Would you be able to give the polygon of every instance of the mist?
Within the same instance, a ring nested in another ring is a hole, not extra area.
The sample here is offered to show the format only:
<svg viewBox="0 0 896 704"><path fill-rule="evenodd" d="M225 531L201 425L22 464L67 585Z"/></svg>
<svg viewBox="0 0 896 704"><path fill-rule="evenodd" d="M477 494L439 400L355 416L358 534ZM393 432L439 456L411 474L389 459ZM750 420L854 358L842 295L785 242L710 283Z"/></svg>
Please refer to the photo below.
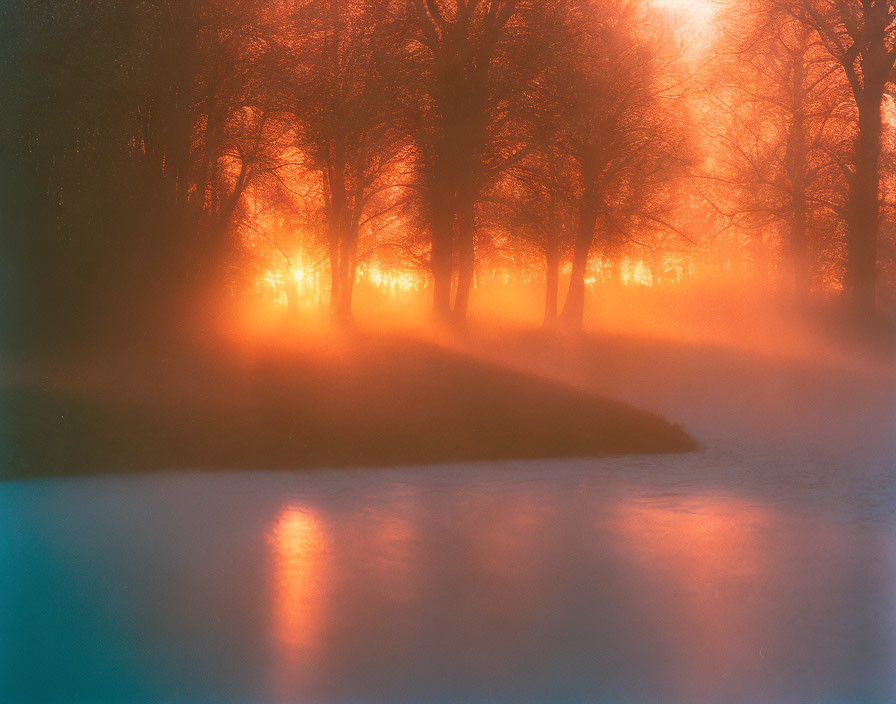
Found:
<svg viewBox="0 0 896 704"><path fill-rule="evenodd" d="M489 702L888 704L896 700L896 209L896 1L888 0L568 0L7 0L0 4L0 613L0 701Z"/></svg>

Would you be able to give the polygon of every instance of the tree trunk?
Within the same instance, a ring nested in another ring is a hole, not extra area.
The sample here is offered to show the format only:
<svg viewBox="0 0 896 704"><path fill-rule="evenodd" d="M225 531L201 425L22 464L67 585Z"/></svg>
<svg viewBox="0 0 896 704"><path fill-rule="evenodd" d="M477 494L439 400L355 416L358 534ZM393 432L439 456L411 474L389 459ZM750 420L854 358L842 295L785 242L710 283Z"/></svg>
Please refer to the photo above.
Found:
<svg viewBox="0 0 896 704"><path fill-rule="evenodd" d="M809 248L807 232L807 216L805 194L794 200L794 210L790 241L790 249L793 271L793 291L795 300L800 303L804 303L809 299L811 287L811 256Z"/></svg>
<svg viewBox="0 0 896 704"><path fill-rule="evenodd" d="M558 316L560 254L559 237L556 227L556 196L558 189L557 167L553 152L549 150L547 154L549 173L549 195L547 225L545 245L546 280L545 308L543 322L543 329L556 329Z"/></svg>
<svg viewBox="0 0 896 704"><path fill-rule="evenodd" d="M794 300L799 304L807 302L810 296L811 286L811 255L808 238L808 219L807 196L804 177L805 173L805 152L803 151L800 158L797 175L793 182L792 216L789 246L789 251L793 274L793 289Z"/></svg>
<svg viewBox="0 0 896 704"><path fill-rule="evenodd" d="M331 319L336 317L339 305L341 280L339 274L339 270L340 250L338 238L338 233L334 232L334 227L330 225L329 240L328 245L330 269L331 286L330 293L330 313Z"/></svg>
<svg viewBox="0 0 896 704"><path fill-rule="evenodd" d="M354 263L344 266L344 270L340 276L340 296L333 317L333 321L340 326L347 326L351 324L353 318L352 307L353 288L355 269Z"/></svg>
<svg viewBox="0 0 896 704"><path fill-rule="evenodd" d="M562 323L567 330L573 332L581 332L583 323L585 288L585 276L597 218L596 197L593 185L588 184L586 189L580 209L579 216L578 231L575 244L569 288L562 315Z"/></svg>
<svg viewBox="0 0 896 704"><path fill-rule="evenodd" d="M330 298L330 313L331 321L338 322L342 308L343 259L344 245L343 241L346 218L346 212L347 202L342 163L337 163L328 172L329 203L328 216L328 245L330 264L331 285Z"/></svg>
<svg viewBox="0 0 896 704"><path fill-rule="evenodd" d="M559 282L559 275L560 257L555 235L549 235L545 254L546 272L546 289L543 328L552 329L556 327L558 314Z"/></svg>
<svg viewBox="0 0 896 704"><path fill-rule="evenodd" d="M458 252L458 281L453 314L455 324L463 329L466 325L475 267L474 235L474 205L472 197L467 197L459 205L456 215Z"/></svg>
<svg viewBox="0 0 896 704"><path fill-rule="evenodd" d="M807 149L805 131L804 98L805 51L796 51L793 57L792 102L793 114L787 141L787 161L792 189L790 235L787 249L791 262L793 277L793 297L799 303L805 303L809 298L811 283L811 267L808 237L807 178Z"/></svg>
<svg viewBox="0 0 896 704"><path fill-rule="evenodd" d="M437 323L449 323L451 315L451 291L453 268L453 217L447 197L443 196L437 212L433 213L434 217L431 224L432 232L431 267L433 278L433 316Z"/></svg>
<svg viewBox="0 0 896 704"><path fill-rule="evenodd" d="M343 235L342 239L341 254L339 262L339 289L340 295L334 310L334 322L343 326L351 325L352 319L352 306L353 288L355 276L358 235L357 223L353 223Z"/></svg>
<svg viewBox="0 0 896 704"><path fill-rule="evenodd" d="M876 282L877 244L880 216L879 190L882 122L881 110L884 86L866 85L859 103L859 128L855 164L855 175L851 184L847 226L847 247L846 288L855 313L863 317L873 315L876 305Z"/></svg>

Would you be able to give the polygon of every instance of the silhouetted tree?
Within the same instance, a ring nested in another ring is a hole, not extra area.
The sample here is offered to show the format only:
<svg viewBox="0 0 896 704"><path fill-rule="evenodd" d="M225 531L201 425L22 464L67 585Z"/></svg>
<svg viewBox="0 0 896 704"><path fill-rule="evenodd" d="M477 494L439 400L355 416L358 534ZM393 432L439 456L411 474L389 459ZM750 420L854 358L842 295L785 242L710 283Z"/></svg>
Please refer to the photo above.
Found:
<svg viewBox="0 0 896 704"><path fill-rule="evenodd" d="M519 159L526 147L520 144L510 129L516 101L526 95L525 86L534 74L538 47L530 16L533 4L528 0L408 0L405 15L410 73L415 79L406 93L418 157L421 200L431 238L431 266L434 283L434 315L443 322L452 317L451 296L453 273L457 271L454 319L462 325L467 314L475 264L475 210L483 190L500 172Z"/></svg>
<svg viewBox="0 0 896 704"><path fill-rule="evenodd" d="M848 87L813 30L802 24L773 3L762 0L728 10L728 32L720 37L720 58L710 64L712 72L711 101L717 108L705 123L718 145L709 177L728 187L723 208L736 226L761 230L772 227L781 232L781 249L789 268L791 288L801 300L807 298L821 248L836 249L845 216L849 154L843 143L849 138L854 117L847 96Z"/></svg>
<svg viewBox="0 0 896 704"><path fill-rule="evenodd" d="M390 182L386 174L407 148L401 137L395 99L396 80L401 77L401 67L395 61L400 40L387 3L369 1L311 0L295 3L289 17L289 47L294 63L285 87L290 93L285 101L295 121L298 144L310 168L320 173L328 231L328 241L331 276L331 314L334 322L349 322L361 228L373 212L383 208L382 201L400 199L401 184Z"/></svg>
<svg viewBox="0 0 896 704"><path fill-rule="evenodd" d="M613 247L617 239L629 237L643 224L661 222L666 199L664 192L670 177L677 173L686 154L681 136L674 124L674 105L665 103L661 95L660 72L661 58L656 37L650 38L642 5L624 0L605 0L599 3L570 2L564 10L568 19L566 50L556 58L562 68L557 73L558 103L565 105L562 115L565 144L578 172L577 227L569 287L562 315L563 323L571 330L581 329L584 311L586 271L597 231L604 247Z"/></svg>
<svg viewBox="0 0 896 704"><path fill-rule="evenodd" d="M837 61L850 85L858 116L847 215L847 246L846 287L856 311L861 316L871 315L876 307L877 258L881 211L880 195L881 141L883 125L881 110L886 85L891 81L896 55L896 2L889 0L774 0L777 4L816 33L832 58Z"/></svg>
<svg viewBox="0 0 896 704"><path fill-rule="evenodd" d="M168 318L189 288L207 278L226 239L246 185L274 162L276 149L266 104L262 0L176 2L172 0L150 0L146 2L51 0L41 4L13 2L3 4L5 101L0 118L4 171L4 259L15 262L7 283L29 329L48 339L62 335L88 336L101 324L108 328L146 326L145 316L155 313Z"/></svg>

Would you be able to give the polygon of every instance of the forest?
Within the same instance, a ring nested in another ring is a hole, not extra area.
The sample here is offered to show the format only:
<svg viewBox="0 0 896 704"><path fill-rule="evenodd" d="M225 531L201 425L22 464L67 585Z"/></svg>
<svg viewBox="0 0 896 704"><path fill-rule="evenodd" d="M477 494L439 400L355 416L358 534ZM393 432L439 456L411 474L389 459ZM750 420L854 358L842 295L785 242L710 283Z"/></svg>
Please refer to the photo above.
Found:
<svg viewBox="0 0 896 704"><path fill-rule="evenodd" d="M0 243L0 334L11 346L52 346L110 333L132 334L167 325L187 301L245 299L284 310L294 322L318 308L337 326L349 325L359 296L415 297L440 324L464 330L477 296L500 286L537 291L537 315L546 329L580 331L587 307L613 285L666 289L722 280L750 293L771 293L798 306L825 306L859 322L892 319L896 295L896 162L896 3L891 0L742 0L710 4L711 27L665 0L7 0L0 7L0 209L3 219Z"/></svg>

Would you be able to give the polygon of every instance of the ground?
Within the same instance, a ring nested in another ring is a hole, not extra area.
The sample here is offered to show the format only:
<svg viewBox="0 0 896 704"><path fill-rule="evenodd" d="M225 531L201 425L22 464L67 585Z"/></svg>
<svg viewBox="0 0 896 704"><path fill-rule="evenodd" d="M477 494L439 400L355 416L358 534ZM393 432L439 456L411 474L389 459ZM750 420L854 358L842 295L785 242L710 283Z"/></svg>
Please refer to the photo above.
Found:
<svg viewBox="0 0 896 704"><path fill-rule="evenodd" d="M429 342L407 337L359 334L337 339L306 341L287 346L233 349L184 347L125 354L108 352L63 365L32 365L29 371L7 369L2 395L4 423L1 440L4 479L182 468L308 468L330 466L376 466L459 461L693 451L696 445L683 429L651 413L536 375L523 373Z"/></svg>

